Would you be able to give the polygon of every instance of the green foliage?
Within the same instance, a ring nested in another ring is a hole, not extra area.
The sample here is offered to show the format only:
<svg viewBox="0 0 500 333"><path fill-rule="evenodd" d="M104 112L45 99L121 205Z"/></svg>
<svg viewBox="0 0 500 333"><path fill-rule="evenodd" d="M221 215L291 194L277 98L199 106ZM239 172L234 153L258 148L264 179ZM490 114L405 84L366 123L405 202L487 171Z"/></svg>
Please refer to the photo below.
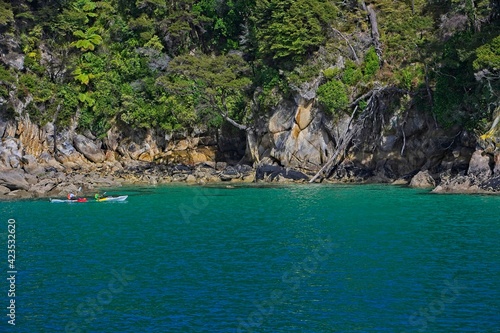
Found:
<svg viewBox="0 0 500 333"><path fill-rule="evenodd" d="M4 0L0 0L0 26L9 24L10 23L14 21L14 15L12 9L12 7L10 3L6 3Z"/></svg>
<svg viewBox="0 0 500 333"><path fill-rule="evenodd" d="M479 70L486 69L491 72L496 73L500 79L500 70L500 35L493 39L490 43L485 44L476 49L476 58L473 63L474 70L478 71Z"/></svg>
<svg viewBox="0 0 500 333"><path fill-rule="evenodd" d="M429 12L428 9L432 4L425 0L412 0L411 4L404 1L395 2L390 0L382 0L377 3L379 17L379 25L381 36L381 40L384 46L384 59L390 63L413 62L420 60L423 51L431 51L429 42L437 38L433 34L434 24L438 24L440 19L439 14L436 17L437 23L432 16L435 12ZM443 7L438 7L437 10L442 10Z"/></svg>
<svg viewBox="0 0 500 333"><path fill-rule="evenodd" d="M184 103L192 104L199 115L209 110L208 117L216 114L243 119L243 111L240 103L245 97L244 91L250 86L251 81L247 76L249 68L240 56L236 54L228 54L228 55L212 57L203 55L197 56L186 55L175 58L169 65L169 76L164 76L159 78L158 83L165 88L169 94L178 95Z"/></svg>
<svg viewBox="0 0 500 333"><path fill-rule="evenodd" d="M258 50L264 57L268 57L278 61L290 61L297 63L305 59L306 55L315 50L326 41L325 30L336 14L336 9L331 2L324 2L317 0L257 0L257 12L259 13L256 20L256 25L259 26L256 37L259 42Z"/></svg>
<svg viewBox="0 0 500 333"><path fill-rule="evenodd" d="M159 40L158 36L155 35L143 46L151 48L160 52L162 51L164 47L161 43L160 38Z"/></svg>
<svg viewBox="0 0 500 333"><path fill-rule="evenodd" d="M0 97L1 97L7 100L9 97L9 92L13 87L13 83L15 82L15 78L10 71L6 69L2 66L0 66Z"/></svg>
<svg viewBox="0 0 500 333"><path fill-rule="evenodd" d="M91 73L85 72L85 70L81 68L77 68L73 71L72 75L73 73L75 80L79 81L81 84L88 85L91 79L95 77L95 75Z"/></svg>
<svg viewBox="0 0 500 333"><path fill-rule="evenodd" d="M346 60L345 66L342 78L342 82L350 86L354 86L363 79L363 74L361 68L354 62L350 60Z"/></svg>
<svg viewBox="0 0 500 333"><path fill-rule="evenodd" d="M80 30L73 31L73 35L80 38L80 39L70 44L74 46L78 48L82 51L94 51L95 47L101 44L103 40L101 36L97 33L100 28L95 27L91 27L84 32Z"/></svg>
<svg viewBox="0 0 500 333"><path fill-rule="evenodd" d="M344 110L348 107L349 103L346 86L342 82L338 80L330 80L318 88L317 95L318 101L327 109L325 110L331 114L339 113Z"/></svg>
<svg viewBox="0 0 500 333"><path fill-rule="evenodd" d="M267 110L271 109L277 105L281 99L282 94L286 94L288 91L288 86L283 78L276 69L266 66L261 66L257 68L254 79L254 84L262 89L261 93L257 95L257 99L259 106L261 110Z"/></svg>
<svg viewBox="0 0 500 333"><path fill-rule="evenodd" d="M309 82L313 80L319 76L321 72L321 65L317 63L307 63L303 65L295 67L294 70L287 74L288 80L291 85L298 87L305 82Z"/></svg>
<svg viewBox="0 0 500 333"><path fill-rule="evenodd" d="M423 67L421 64L413 64L403 68L396 72L396 76L398 83L400 87L409 91L415 89L419 87L425 83L425 75Z"/></svg>
<svg viewBox="0 0 500 333"><path fill-rule="evenodd" d="M327 80L330 80L336 78L340 75L341 71L339 68L335 67L329 67L323 71L323 74Z"/></svg>
<svg viewBox="0 0 500 333"><path fill-rule="evenodd" d="M14 83L15 81L15 77L12 75L13 73L4 67L2 66L0 66L0 85L1 83L1 82Z"/></svg>
<svg viewBox="0 0 500 333"><path fill-rule="evenodd" d="M363 71L365 78L365 80L368 80L372 78L376 74L380 67L379 63L379 59L377 55L374 47L370 47L365 56L363 66Z"/></svg>
<svg viewBox="0 0 500 333"><path fill-rule="evenodd" d="M327 82L318 89L318 99L325 109L335 113L345 109L349 99L356 99L376 82L385 86L395 84L417 96L426 95L429 88L434 100L433 109L441 125L472 128L486 119L494 106L500 103L498 96L500 76L500 29L496 21L500 13L490 0L455 0L446 2L419 0L409 2L382 0L370 4L377 14L384 65L379 69L379 60L373 46L361 57L370 37L370 25L365 12L357 2L336 2L317 0L185 0L181 1L151 0L119 1L65 0L43 2L26 0L0 1L0 30L8 39L18 35L25 57L23 70L0 68L0 95L6 99L14 91L22 101L30 94L33 98L28 113L40 122L56 120L63 127L79 114L79 126L103 134L114 122L123 121L132 127L155 128L171 131L207 124L221 127L223 113L244 124L252 124L259 115L249 109L254 100L260 112L268 113L284 98L291 98L292 89L317 78L322 72ZM344 69L333 67L340 56L346 59ZM361 64L355 63L351 48L364 60ZM427 108L431 106L413 101L413 106Z"/></svg>

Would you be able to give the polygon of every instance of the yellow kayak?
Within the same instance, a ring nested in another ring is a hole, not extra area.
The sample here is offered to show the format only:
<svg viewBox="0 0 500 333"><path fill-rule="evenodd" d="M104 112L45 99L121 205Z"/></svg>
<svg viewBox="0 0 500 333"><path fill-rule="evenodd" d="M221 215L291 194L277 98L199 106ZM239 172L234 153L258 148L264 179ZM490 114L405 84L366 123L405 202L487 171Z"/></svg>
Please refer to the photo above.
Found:
<svg viewBox="0 0 500 333"><path fill-rule="evenodd" d="M124 201L129 197L126 195L122 196L114 197L105 197L97 199L98 202L109 201Z"/></svg>

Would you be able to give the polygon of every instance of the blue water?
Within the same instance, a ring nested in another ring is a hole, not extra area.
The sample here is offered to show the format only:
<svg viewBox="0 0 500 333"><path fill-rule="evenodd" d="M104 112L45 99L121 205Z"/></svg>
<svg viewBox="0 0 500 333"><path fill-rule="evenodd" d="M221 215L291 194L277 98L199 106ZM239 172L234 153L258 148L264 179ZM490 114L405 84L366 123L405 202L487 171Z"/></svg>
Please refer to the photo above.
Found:
<svg viewBox="0 0 500 333"><path fill-rule="evenodd" d="M468 195L434 195L425 191L381 185L344 186L334 185L291 185L287 186L198 187L180 186L122 188L110 193L130 195L127 202L56 204L45 200L0 202L3 282L0 286L1 332L500 332L500 197ZM8 297L7 235L9 219L15 219L16 252L15 297ZM11 299L15 300L15 326L9 325L8 308Z"/></svg>

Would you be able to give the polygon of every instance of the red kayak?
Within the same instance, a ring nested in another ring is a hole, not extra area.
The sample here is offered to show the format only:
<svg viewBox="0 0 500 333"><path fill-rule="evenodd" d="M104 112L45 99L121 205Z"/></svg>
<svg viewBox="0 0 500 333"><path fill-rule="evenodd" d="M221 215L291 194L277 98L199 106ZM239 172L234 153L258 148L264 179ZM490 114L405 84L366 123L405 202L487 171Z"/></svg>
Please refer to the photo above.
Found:
<svg viewBox="0 0 500 333"><path fill-rule="evenodd" d="M82 198L72 199L50 199L50 202L59 203L64 203L62 202L71 203L82 203L87 202L87 198L81 197Z"/></svg>

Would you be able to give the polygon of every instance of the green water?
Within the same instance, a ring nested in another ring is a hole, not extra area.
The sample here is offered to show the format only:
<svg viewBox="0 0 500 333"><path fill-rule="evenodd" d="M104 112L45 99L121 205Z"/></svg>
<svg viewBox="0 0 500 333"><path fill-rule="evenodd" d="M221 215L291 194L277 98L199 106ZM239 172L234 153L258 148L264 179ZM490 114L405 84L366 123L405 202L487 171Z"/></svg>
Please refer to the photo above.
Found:
<svg viewBox="0 0 500 333"><path fill-rule="evenodd" d="M0 331L4 332L500 332L500 196L432 195L425 191L379 185L366 186L294 185L274 187L197 187L181 186L124 188L110 193L130 195L126 202L55 204L46 200L0 202L2 225L0 233L4 257L0 305L3 310ZM9 290L7 252L8 219L14 219L16 240L15 327L8 323Z"/></svg>

